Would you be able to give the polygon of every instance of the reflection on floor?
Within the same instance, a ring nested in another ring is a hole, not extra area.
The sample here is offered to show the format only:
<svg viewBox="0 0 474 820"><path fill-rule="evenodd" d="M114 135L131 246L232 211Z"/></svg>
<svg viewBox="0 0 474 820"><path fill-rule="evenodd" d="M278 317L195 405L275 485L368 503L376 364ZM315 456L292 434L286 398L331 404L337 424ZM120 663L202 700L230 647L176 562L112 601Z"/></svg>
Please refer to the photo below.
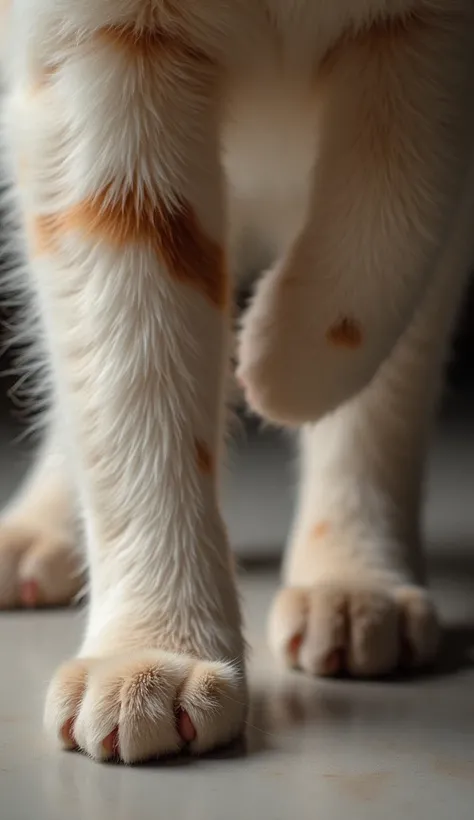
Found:
<svg viewBox="0 0 474 820"><path fill-rule="evenodd" d="M232 470L225 483L225 506L231 534L241 561L241 581L251 653L252 702L246 743L199 761L182 760L129 769L93 763L74 754L59 753L48 746L41 732L41 709L45 686L56 664L75 650L84 617L83 611L5 614L0 616L0 645L2 652L0 683L0 815L3 820L50 820L156 818L168 820L234 820L261 816L273 820L350 817L354 820L398 820L402 817L469 820L474 814L474 427L468 413L447 414L433 449L426 518L433 584L447 628L445 649L437 671L427 678L378 683L316 682L302 676L276 671L266 647L264 633L265 612L277 583L277 563L289 522L295 472L289 438L267 434L240 440L231 459ZM4 498L23 471L17 452L6 441L10 432L5 429L0 488Z"/></svg>

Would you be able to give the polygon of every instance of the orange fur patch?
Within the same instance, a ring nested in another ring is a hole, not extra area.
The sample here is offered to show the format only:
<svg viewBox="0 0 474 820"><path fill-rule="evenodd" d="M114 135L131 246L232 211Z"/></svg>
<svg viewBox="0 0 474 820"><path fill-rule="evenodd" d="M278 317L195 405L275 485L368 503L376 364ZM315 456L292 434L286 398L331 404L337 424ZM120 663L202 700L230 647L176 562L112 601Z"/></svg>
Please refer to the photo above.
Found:
<svg viewBox="0 0 474 820"><path fill-rule="evenodd" d="M106 242L119 248L132 243L148 243L162 262L170 276L198 290L216 307L223 308L227 305L229 296L229 282L223 249L204 233L190 204L183 201L173 210L131 190L120 199L112 196L107 189L62 213L38 217L35 226L35 245L37 253L53 252L57 249L59 237L74 230L87 237Z"/></svg>
<svg viewBox="0 0 474 820"><path fill-rule="evenodd" d="M316 538L320 538L324 536L329 532L330 526L328 522L323 520L314 526L312 530L312 536Z"/></svg>
<svg viewBox="0 0 474 820"><path fill-rule="evenodd" d="M209 474L213 472L214 466L214 459L207 445L201 439L196 439L195 442L196 457L199 470L203 473Z"/></svg>
<svg viewBox="0 0 474 820"><path fill-rule="evenodd" d="M358 322L350 317L344 317L330 328L327 333L327 338L329 342L335 346L350 349L356 349L360 347L362 343L362 331Z"/></svg>

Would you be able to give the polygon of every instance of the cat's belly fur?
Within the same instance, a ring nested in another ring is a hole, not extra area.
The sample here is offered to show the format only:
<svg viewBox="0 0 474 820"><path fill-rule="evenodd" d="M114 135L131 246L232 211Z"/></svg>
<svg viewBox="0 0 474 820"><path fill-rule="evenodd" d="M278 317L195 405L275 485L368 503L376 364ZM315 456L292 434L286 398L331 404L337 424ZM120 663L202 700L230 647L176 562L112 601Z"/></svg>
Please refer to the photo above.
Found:
<svg viewBox="0 0 474 820"><path fill-rule="evenodd" d="M296 80L283 81L276 77L261 83L247 83L233 86L228 119L224 131L223 155L228 185L233 248L245 241L246 254L251 246L255 253L258 247L267 255L273 255L289 242L303 222L308 197L312 166L317 153L317 114L315 89L305 80L299 84Z"/></svg>

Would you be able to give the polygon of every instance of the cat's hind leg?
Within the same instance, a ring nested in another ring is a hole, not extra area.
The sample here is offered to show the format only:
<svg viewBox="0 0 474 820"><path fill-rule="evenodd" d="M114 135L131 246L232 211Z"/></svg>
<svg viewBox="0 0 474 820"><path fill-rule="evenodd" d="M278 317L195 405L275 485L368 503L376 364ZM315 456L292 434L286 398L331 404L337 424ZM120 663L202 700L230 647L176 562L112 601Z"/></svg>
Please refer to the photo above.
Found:
<svg viewBox="0 0 474 820"><path fill-rule="evenodd" d="M304 227L284 257L258 284L252 304L243 320L238 373L251 407L268 419L285 424L312 423L355 395L369 383L411 321L426 292L441 248L448 240L456 222L474 138L471 101L473 96L472 37L472 9L427 10L371 25L357 34L343 36L322 64L315 88L318 101L318 157L314 167L313 192Z"/></svg>
<svg viewBox="0 0 474 820"><path fill-rule="evenodd" d="M420 526L423 479L426 454L450 331L472 255L471 221L474 204L473 182L450 245L441 256L434 281L413 322L369 387L349 402L314 425L307 425L301 432L301 483L298 509L285 560L283 589L277 594L270 618L270 641L275 654L286 663L313 674L330 675L346 671L355 676L383 675L399 667L420 668L433 660L438 644L439 630L433 599L426 585Z"/></svg>

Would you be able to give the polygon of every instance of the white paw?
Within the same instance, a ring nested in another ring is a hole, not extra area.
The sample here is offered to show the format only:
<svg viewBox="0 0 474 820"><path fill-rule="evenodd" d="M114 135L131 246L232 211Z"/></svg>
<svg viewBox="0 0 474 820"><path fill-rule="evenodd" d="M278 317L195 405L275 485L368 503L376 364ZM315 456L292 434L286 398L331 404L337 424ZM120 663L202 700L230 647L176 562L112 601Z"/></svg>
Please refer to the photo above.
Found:
<svg viewBox="0 0 474 820"><path fill-rule="evenodd" d="M278 266L262 276L255 290L254 297L242 320L238 343L238 358L237 377L250 407L263 417L277 424L293 426L316 421L346 401L368 383L374 372L370 359L365 354L363 329L353 317L323 309L321 299L314 293L312 280L306 281Z"/></svg>
<svg viewBox="0 0 474 820"><path fill-rule="evenodd" d="M153 649L146 649L96 658L73 660L59 669L49 688L45 713L45 724L48 732L65 748L78 748L97 760L119 759L128 764L179 752L185 745L192 753L200 753L230 742L241 733L246 713L246 693L244 680L235 668L223 662L199 661L187 656Z"/></svg>
<svg viewBox="0 0 474 820"><path fill-rule="evenodd" d="M313 675L331 676L345 671L354 676L369 677L385 675L400 667L423 667L435 658L439 640L439 626L434 606L426 592L419 587L359 587L355 585L318 584L308 588L285 588L277 595L270 615L269 640L274 653L288 665L305 671Z"/></svg>
<svg viewBox="0 0 474 820"><path fill-rule="evenodd" d="M30 607L68 604L80 590L84 582L80 559L73 543L54 529L40 528L28 522L0 525L0 609L16 607Z"/></svg>

